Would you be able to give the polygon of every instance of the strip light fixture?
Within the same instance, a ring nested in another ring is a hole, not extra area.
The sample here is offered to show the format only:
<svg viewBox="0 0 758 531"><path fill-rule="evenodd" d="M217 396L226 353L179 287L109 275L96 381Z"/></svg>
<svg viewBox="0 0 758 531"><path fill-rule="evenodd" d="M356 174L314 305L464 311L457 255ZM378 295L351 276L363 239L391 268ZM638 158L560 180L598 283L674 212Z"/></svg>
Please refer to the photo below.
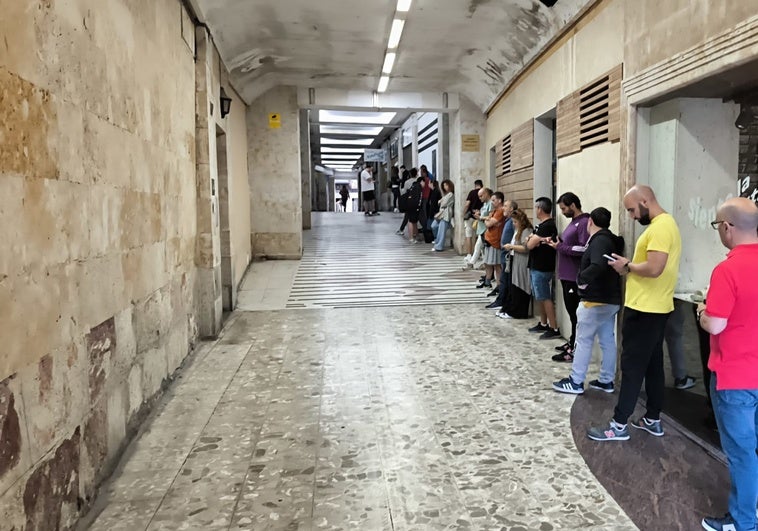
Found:
<svg viewBox="0 0 758 531"><path fill-rule="evenodd" d="M397 0L396 16L393 20L390 32L381 75L377 89L377 93L382 93L386 91L388 87L391 73L397 56L397 51L402 35L405 23L405 18L398 18L397 13L407 13L410 9L412 0Z"/></svg>

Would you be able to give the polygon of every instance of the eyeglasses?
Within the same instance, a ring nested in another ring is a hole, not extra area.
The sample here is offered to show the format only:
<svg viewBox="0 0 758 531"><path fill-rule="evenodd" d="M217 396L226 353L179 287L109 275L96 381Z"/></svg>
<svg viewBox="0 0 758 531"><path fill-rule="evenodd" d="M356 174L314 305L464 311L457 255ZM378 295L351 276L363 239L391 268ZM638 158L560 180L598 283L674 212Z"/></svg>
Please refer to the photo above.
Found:
<svg viewBox="0 0 758 531"><path fill-rule="evenodd" d="M724 223L729 226L734 226L733 224L727 221L723 220L717 221L719 220L710 222L711 227L715 230L718 230L720 224Z"/></svg>

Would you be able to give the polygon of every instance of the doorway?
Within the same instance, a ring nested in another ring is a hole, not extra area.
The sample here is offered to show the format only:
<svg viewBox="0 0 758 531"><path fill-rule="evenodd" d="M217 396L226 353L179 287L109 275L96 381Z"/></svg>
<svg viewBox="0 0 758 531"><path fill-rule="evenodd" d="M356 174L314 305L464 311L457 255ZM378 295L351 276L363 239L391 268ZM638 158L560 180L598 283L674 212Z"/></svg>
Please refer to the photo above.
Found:
<svg viewBox="0 0 758 531"><path fill-rule="evenodd" d="M236 304L236 291L234 287L234 264L232 255L231 242L229 198L228 162L227 149L227 138L225 133L220 127L216 125L216 151L218 186L219 210L219 218L221 269L222 303L224 312L232 312Z"/></svg>

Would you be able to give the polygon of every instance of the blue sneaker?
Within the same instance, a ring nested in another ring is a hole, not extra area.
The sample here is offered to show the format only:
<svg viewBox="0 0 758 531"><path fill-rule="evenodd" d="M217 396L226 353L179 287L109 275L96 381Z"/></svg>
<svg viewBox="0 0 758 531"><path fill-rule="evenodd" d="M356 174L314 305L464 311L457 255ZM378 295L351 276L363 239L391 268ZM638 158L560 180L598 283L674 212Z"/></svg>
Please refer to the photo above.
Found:
<svg viewBox="0 0 758 531"><path fill-rule="evenodd" d="M701 523L703 528L709 531L737 531L736 525L734 520L728 512L723 518L708 517L704 518Z"/></svg>
<svg viewBox="0 0 758 531"><path fill-rule="evenodd" d="M567 377L555 382L553 382L552 386L555 391L562 393L573 394L578 395L584 393L584 387L583 383L578 384L574 383L570 377Z"/></svg>
<svg viewBox="0 0 758 531"><path fill-rule="evenodd" d="M646 431L651 434L657 437L660 437L664 435L664 431L662 430L661 421L659 420L650 420L645 417L640 418L632 421L631 423L632 427Z"/></svg>
<svg viewBox="0 0 758 531"><path fill-rule="evenodd" d="M603 383L598 380L593 380L589 382L589 387L598 390L608 393L614 393L614 382Z"/></svg>
<svg viewBox="0 0 758 531"><path fill-rule="evenodd" d="M587 430L587 436L591 439L597 441L624 441L630 439L628 426L621 426L612 420L607 428L599 427L592 427Z"/></svg>

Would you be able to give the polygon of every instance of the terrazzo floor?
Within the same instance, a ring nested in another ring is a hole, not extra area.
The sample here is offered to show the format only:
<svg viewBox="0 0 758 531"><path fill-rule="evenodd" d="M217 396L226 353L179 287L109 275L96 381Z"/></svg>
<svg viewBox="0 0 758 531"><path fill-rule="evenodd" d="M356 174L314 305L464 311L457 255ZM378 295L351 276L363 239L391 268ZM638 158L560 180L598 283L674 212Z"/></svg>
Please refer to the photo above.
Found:
<svg viewBox="0 0 758 531"><path fill-rule="evenodd" d="M358 530L497 529L514 530L629 530L639 528L593 474L575 444L571 423L574 397L551 392L550 382L565 375L567 367L549 360L554 341L540 341L525 330L532 322L498 320L480 304L447 304L442 305L264 310L233 312L218 340L202 344L151 415L102 492L83 527L93 531L138 530ZM405 245L413 260L424 260L425 250L396 238L385 245ZM387 230L394 230L395 219L387 215ZM356 217L356 231L364 220Z"/></svg>

